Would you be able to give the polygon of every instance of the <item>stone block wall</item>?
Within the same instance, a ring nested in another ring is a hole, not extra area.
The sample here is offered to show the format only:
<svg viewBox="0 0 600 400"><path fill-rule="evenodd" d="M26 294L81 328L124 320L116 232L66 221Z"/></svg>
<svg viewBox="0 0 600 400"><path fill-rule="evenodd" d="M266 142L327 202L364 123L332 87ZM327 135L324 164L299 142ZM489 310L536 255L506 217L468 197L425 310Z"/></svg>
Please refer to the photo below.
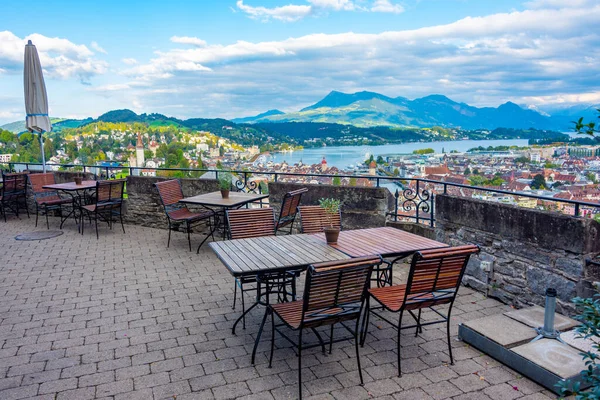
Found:
<svg viewBox="0 0 600 400"><path fill-rule="evenodd" d="M310 190L302 196L301 205L318 205L319 199L324 198L333 198L341 200L342 224L342 229L353 229L385 226L387 212L393 209L394 198L387 188L322 185L311 185L291 183L270 182L268 185L270 204L279 212L283 196L288 192L305 187Z"/></svg>
<svg viewBox="0 0 600 400"><path fill-rule="evenodd" d="M166 229L168 226L165 214L157 190L152 184L169 179L165 178L132 176L128 176L126 189L128 197L126 201L126 209L124 217L126 223L135 224L149 227ZM219 190L218 181L210 179L180 179L184 196L187 197L212 192Z"/></svg>
<svg viewBox="0 0 600 400"><path fill-rule="evenodd" d="M514 206L440 194L436 198L436 239L452 245L471 243L481 246L481 254L470 261L464 279L466 284L510 304L517 306L533 304L543 305L545 288L554 287L558 290L559 306L565 314L573 312L569 303L574 296L588 296L595 291L593 266L585 260L600 254L600 224L590 219L578 218L561 214L522 208ZM489 272L482 269L482 261L491 261L491 268Z"/></svg>

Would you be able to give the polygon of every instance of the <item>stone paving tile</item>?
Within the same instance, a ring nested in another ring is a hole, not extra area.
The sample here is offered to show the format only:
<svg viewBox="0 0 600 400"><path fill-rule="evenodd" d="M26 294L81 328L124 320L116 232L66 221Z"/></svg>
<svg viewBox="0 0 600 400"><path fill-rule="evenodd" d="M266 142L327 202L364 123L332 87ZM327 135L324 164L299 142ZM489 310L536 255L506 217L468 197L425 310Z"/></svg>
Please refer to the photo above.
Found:
<svg viewBox="0 0 600 400"><path fill-rule="evenodd" d="M234 337L230 327L241 311L232 309L233 281L221 263L206 245L199 254L187 251L187 241L175 239L166 249L166 231L136 226L126 226L127 235L101 227L98 241L92 230L80 236L72 221L67 222L60 237L38 242L17 242L14 235L34 230L33 220L10 218L0 232L0 399L80 400L195 399L291 399L297 396L297 359L291 345L278 337L272 368L268 368L270 328L267 323L254 367L250 362L250 356L263 310L248 314L245 330L240 327ZM554 397L542 388L456 339L458 321L479 316L504 313L507 307L464 286L458 295L451 327L454 364L450 366L445 328L440 325L427 326L416 338L413 331L401 333L402 376L398 378L395 330L373 316L366 343L360 350L365 386L360 385L353 341L335 343L332 354L322 354L319 348L303 351L303 392L306 399L400 399L511 400L516 398L543 400ZM405 279L407 268L398 268L394 278L397 283ZM435 315L424 311L423 321L431 320ZM55 229L59 222L53 218L50 222ZM344 329L336 329L335 333L345 334ZM305 340L315 340L310 333Z"/></svg>

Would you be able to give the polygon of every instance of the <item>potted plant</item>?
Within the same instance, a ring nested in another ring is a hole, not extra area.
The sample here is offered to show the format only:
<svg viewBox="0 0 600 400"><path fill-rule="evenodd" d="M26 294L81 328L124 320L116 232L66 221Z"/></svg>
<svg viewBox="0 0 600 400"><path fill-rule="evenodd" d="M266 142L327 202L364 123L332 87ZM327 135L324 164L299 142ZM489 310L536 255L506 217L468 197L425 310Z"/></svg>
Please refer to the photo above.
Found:
<svg viewBox="0 0 600 400"><path fill-rule="evenodd" d="M226 172L227 173L223 173L219 174L218 181L222 198L225 199L229 198L229 194L231 186L232 179L232 175L230 173Z"/></svg>
<svg viewBox="0 0 600 400"><path fill-rule="evenodd" d="M340 200L329 198L323 198L319 200L320 206L325 209L325 213L327 220L328 225L323 228L326 238L327 243L332 244L336 244L339 236L340 228L339 226L334 226L334 222L339 214L340 208Z"/></svg>
<svg viewBox="0 0 600 400"><path fill-rule="evenodd" d="M76 185L81 185L83 180L83 178L80 174L76 174L74 178L74 181Z"/></svg>

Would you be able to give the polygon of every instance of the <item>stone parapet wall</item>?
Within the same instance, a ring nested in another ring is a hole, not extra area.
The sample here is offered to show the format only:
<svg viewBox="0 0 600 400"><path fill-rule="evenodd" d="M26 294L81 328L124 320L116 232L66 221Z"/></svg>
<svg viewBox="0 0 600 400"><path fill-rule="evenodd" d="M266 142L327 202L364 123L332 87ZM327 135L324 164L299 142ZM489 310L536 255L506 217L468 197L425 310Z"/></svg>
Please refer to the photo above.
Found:
<svg viewBox="0 0 600 400"><path fill-rule="evenodd" d="M590 219L578 218L561 214L522 208L514 206L439 194L436 198L436 239L452 245L471 243L481 246L481 254L470 261L464 279L466 284L510 304L517 306L532 304L543 305L545 288L554 287L558 292L559 302L563 312L572 312L569 302L574 296L590 296L594 291L595 276L593 268L586 260L600 254L600 224ZM490 271L485 271L483 260L491 263Z"/></svg>
<svg viewBox="0 0 600 400"><path fill-rule="evenodd" d="M285 193L306 187L310 190L302 195L301 205L318 205L321 198L333 198L341 200L342 224L342 229L353 229L384 226L386 222L386 215L393 207L394 197L387 188L339 186L329 185L312 185L292 183L270 182L268 186L270 197L270 204L275 208L278 215L282 199Z"/></svg>

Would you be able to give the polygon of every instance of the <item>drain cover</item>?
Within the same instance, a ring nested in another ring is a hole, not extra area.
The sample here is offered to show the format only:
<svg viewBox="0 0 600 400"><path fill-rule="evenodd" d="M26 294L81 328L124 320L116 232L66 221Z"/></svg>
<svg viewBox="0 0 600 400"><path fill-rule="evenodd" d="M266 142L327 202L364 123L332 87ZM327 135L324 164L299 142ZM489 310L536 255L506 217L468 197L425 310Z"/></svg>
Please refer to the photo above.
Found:
<svg viewBox="0 0 600 400"><path fill-rule="evenodd" d="M20 234L15 237L16 240L25 241L30 241L43 240L53 238L61 235L64 233L61 231L38 231L34 232L31 232Z"/></svg>

